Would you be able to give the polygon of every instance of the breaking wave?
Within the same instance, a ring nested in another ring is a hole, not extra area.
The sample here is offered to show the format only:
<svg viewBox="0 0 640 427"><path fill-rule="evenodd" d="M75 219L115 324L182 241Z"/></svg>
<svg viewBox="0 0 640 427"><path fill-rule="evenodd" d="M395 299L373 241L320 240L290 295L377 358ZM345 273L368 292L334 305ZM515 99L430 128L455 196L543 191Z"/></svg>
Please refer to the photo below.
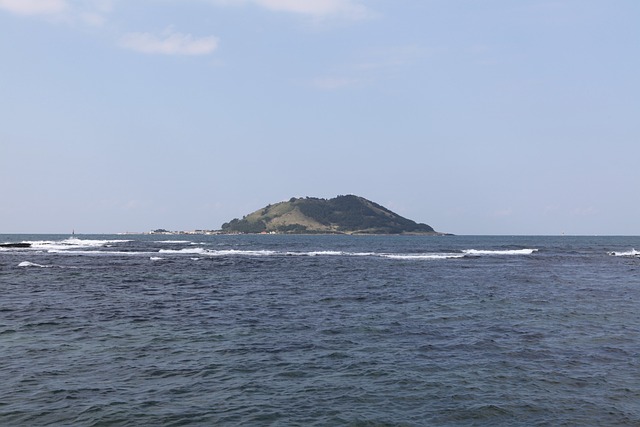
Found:
<svg viewBox="0 0 640 427"><path fill-rule="evenodd" d="M421 254L380 254L380 256L384 258L404 260L432 260L445 259L464 258L466 255L459 253L425 253Z"/></svg>
<svg viewBox="0 0 640 427"><path fill-rule="evenodd" d="M525 249L500 250L481 250L473 249L463 250L462 252L467 255L477 256L486 255L530 255L539 250L535 249L523 248Z"/></svg>
<svg viewBox="0 0 640 427"><path fill-rule="evenodd" d="M321 251L299 252L287 252L286 255L301 256L373 256L380 255L373 252L356 252L334 251L327 250L325 251Z"/></svg>
<svg viewBox="0 0 640 427"><path fill-rule="evenodd" d="M636 249L631 249L630 251L620 252L613 251L607 253L612 256L623 257L636 257L640 256L640 252L635 250Z"/></svg>
<svg viewBox="0 0 640 427"><path fill-rule="evenodd" d="M445 252L439 253L435 252L417 253L393 253L371 252L356 252L327 250L323 251L305 251L301 252L291 251L255 250L238 250L234 249L224 250L212 250L201 248L195 248L191 249L171 250L160 250L159 253L166 254L197 254L211 257L234 256L251 256L255 257L264 256L268 256L333 257L374 257L399 260L435 260L464 258L468 256L497 255L530 255L538 249L528 249L504 251L483 251L470 249L460 252Z"/></svg>
<svg viewBox="0 0 640 427"><path fill-rule="evenodd" d="M168 249L161 249L157 252L164 254L202 254L206 252L207 251L203 248L195 247L197 248L188 248L176 250Z"/></svg>
<svg viewBox="0 0 640 427"><path fill-rule="evenodd" d="M205 250L204 255L211 256L265 256L284 255L288 254L285 252L281 252L269 250L238 250L230 249L228 250Z"/></svg>
<svg viewBox="0 0 640 427"><path fill-rule="evenodd" d="M27 261L23 261L18 264L18 267L31 267L46 268L50 268L54 266L47 265L43 265Z"/></svg>
<svg viewBox="0 0 640 427"><path fill-rule="evenodd" d="M539 250L531 248L509 249L473 249L433 251L411 251L407 253L400 252L370 251L353 251L333 249L293 250L287 248L277 249L247 249L225 248L213 249L210 243L195 243L191 241L177 240L165 240L149 242L139 242L134 240L108 239L86 239L72 237L59 240L37 240L24 242L31 245L30 250L50 254L100 256L146 256L155 261L173 256L188 256L192 259L198 260L204 257L320 257L365 257L412 261L458 259L468 257L491 256L528 256ZM622 256L635 256L639 254L636 250L629 252L612 252L611 255ZM173 247L167 247L163 245L176 245Z"/></svg>
<svg viewBox="0 0 640 427"><path fill-rule="evenodd" d="M122 243L130 242L130 240L94 240L74 238L63 239L65 240L53 241L29 241L25 243L31 243L31 248L33 249L49 251L59 251L81 249L108 247Z"/></svg>

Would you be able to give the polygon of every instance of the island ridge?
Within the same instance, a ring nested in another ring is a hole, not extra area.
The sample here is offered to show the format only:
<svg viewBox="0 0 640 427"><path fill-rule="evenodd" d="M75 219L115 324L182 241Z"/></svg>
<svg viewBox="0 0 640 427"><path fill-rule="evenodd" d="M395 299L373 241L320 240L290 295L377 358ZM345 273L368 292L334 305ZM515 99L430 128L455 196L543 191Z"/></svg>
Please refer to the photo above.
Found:
<svg viewBox="0 0 640 427"><path fill-rule="evenodd" d="M331 199L314 198L314 197L297 198L267 206L245 216L241 219L236 218L222 225L222 232L235 233L274 233L297 234L420 234L439 235L444 234L435 231L431 226L413 221L403 217L378 204L359 196L351 195L342 195Z"/></svg>

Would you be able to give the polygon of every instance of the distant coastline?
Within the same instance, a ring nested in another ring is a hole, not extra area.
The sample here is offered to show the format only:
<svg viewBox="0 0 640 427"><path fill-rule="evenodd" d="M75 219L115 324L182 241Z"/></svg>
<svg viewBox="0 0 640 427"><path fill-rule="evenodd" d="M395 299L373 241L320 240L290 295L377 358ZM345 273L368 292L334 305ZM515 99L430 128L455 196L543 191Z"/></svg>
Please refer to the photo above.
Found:
<svg viewBox="0 0 640 427"><path fill-rule="evenodd" d="M435 231L431 226L405 218L378 204L359 196L345 195L329 199L310 197L299 198L293 197L287 201L270 204L251 213L222 224L221 229L198 229L191 231L173 231L161 228L141 233L126 232L122 234L181 235L230 235L253 234L320 235L417 235L438 236L451 234Z"/></svg>
<svg viewBox="0 0 640 427"><path fill-rule="evenodd" d="M155 229L157 230L134 232L129 231L117 233L117 235L215 235L230 234L220 230L215 230L201 229L187 231L183 230L177 230Z"/></svg>
<svg viewBox="0 0 640 427"><path fill-rule="evenodd" d="M297 234L302 235L349 235L353 236L374 235L390 235L387 233L339 233L335 232L331 233L327 232L328 233L285 233L272 231L272 232L249 233L247 232L233 232L221 230L153 230L149 231L130 232L132 231L114 233L117 235L173 235L182 235L186 236L193 235L274 235L293 235ZM411 236L451 236L454 234L439 232L418 232L414 233L408 232L406 233L400 233L400 235Z"/></svg>

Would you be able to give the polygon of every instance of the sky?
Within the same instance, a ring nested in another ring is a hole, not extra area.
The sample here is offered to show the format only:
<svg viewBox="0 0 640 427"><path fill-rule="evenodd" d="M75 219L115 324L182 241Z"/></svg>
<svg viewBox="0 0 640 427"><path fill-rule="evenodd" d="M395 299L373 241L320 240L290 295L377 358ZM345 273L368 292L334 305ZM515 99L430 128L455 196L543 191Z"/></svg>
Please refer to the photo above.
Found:
<svg viewBox="0 0 640 427"><path fill-rule="evenodd" d="M217 229L225 222L276 202L306 196L329 198L349 193L363 196L417 222L424 222L445 233L486 235L640 235L640 1L634 0L25 0L0 0L0 233L115 233L127 231Z"/></svg>

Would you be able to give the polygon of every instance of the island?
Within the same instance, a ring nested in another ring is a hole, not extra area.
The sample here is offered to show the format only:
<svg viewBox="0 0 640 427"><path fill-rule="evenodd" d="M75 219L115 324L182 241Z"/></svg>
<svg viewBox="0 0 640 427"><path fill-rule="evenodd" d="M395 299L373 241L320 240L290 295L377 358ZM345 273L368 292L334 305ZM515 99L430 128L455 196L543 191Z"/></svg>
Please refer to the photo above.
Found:
<svg viewBox="0 0 640 427"><path fill-rule="evenodd" d="M416 222L401 216L378 204L359 196L351 195L342 195L331 199L313 198L315 197L292 198L288 201L272 204L247 215L240 219L236 218L222 225L222 233L308 234L407 234L440 235L446 234L437 232L429 225Z"/></svg>

